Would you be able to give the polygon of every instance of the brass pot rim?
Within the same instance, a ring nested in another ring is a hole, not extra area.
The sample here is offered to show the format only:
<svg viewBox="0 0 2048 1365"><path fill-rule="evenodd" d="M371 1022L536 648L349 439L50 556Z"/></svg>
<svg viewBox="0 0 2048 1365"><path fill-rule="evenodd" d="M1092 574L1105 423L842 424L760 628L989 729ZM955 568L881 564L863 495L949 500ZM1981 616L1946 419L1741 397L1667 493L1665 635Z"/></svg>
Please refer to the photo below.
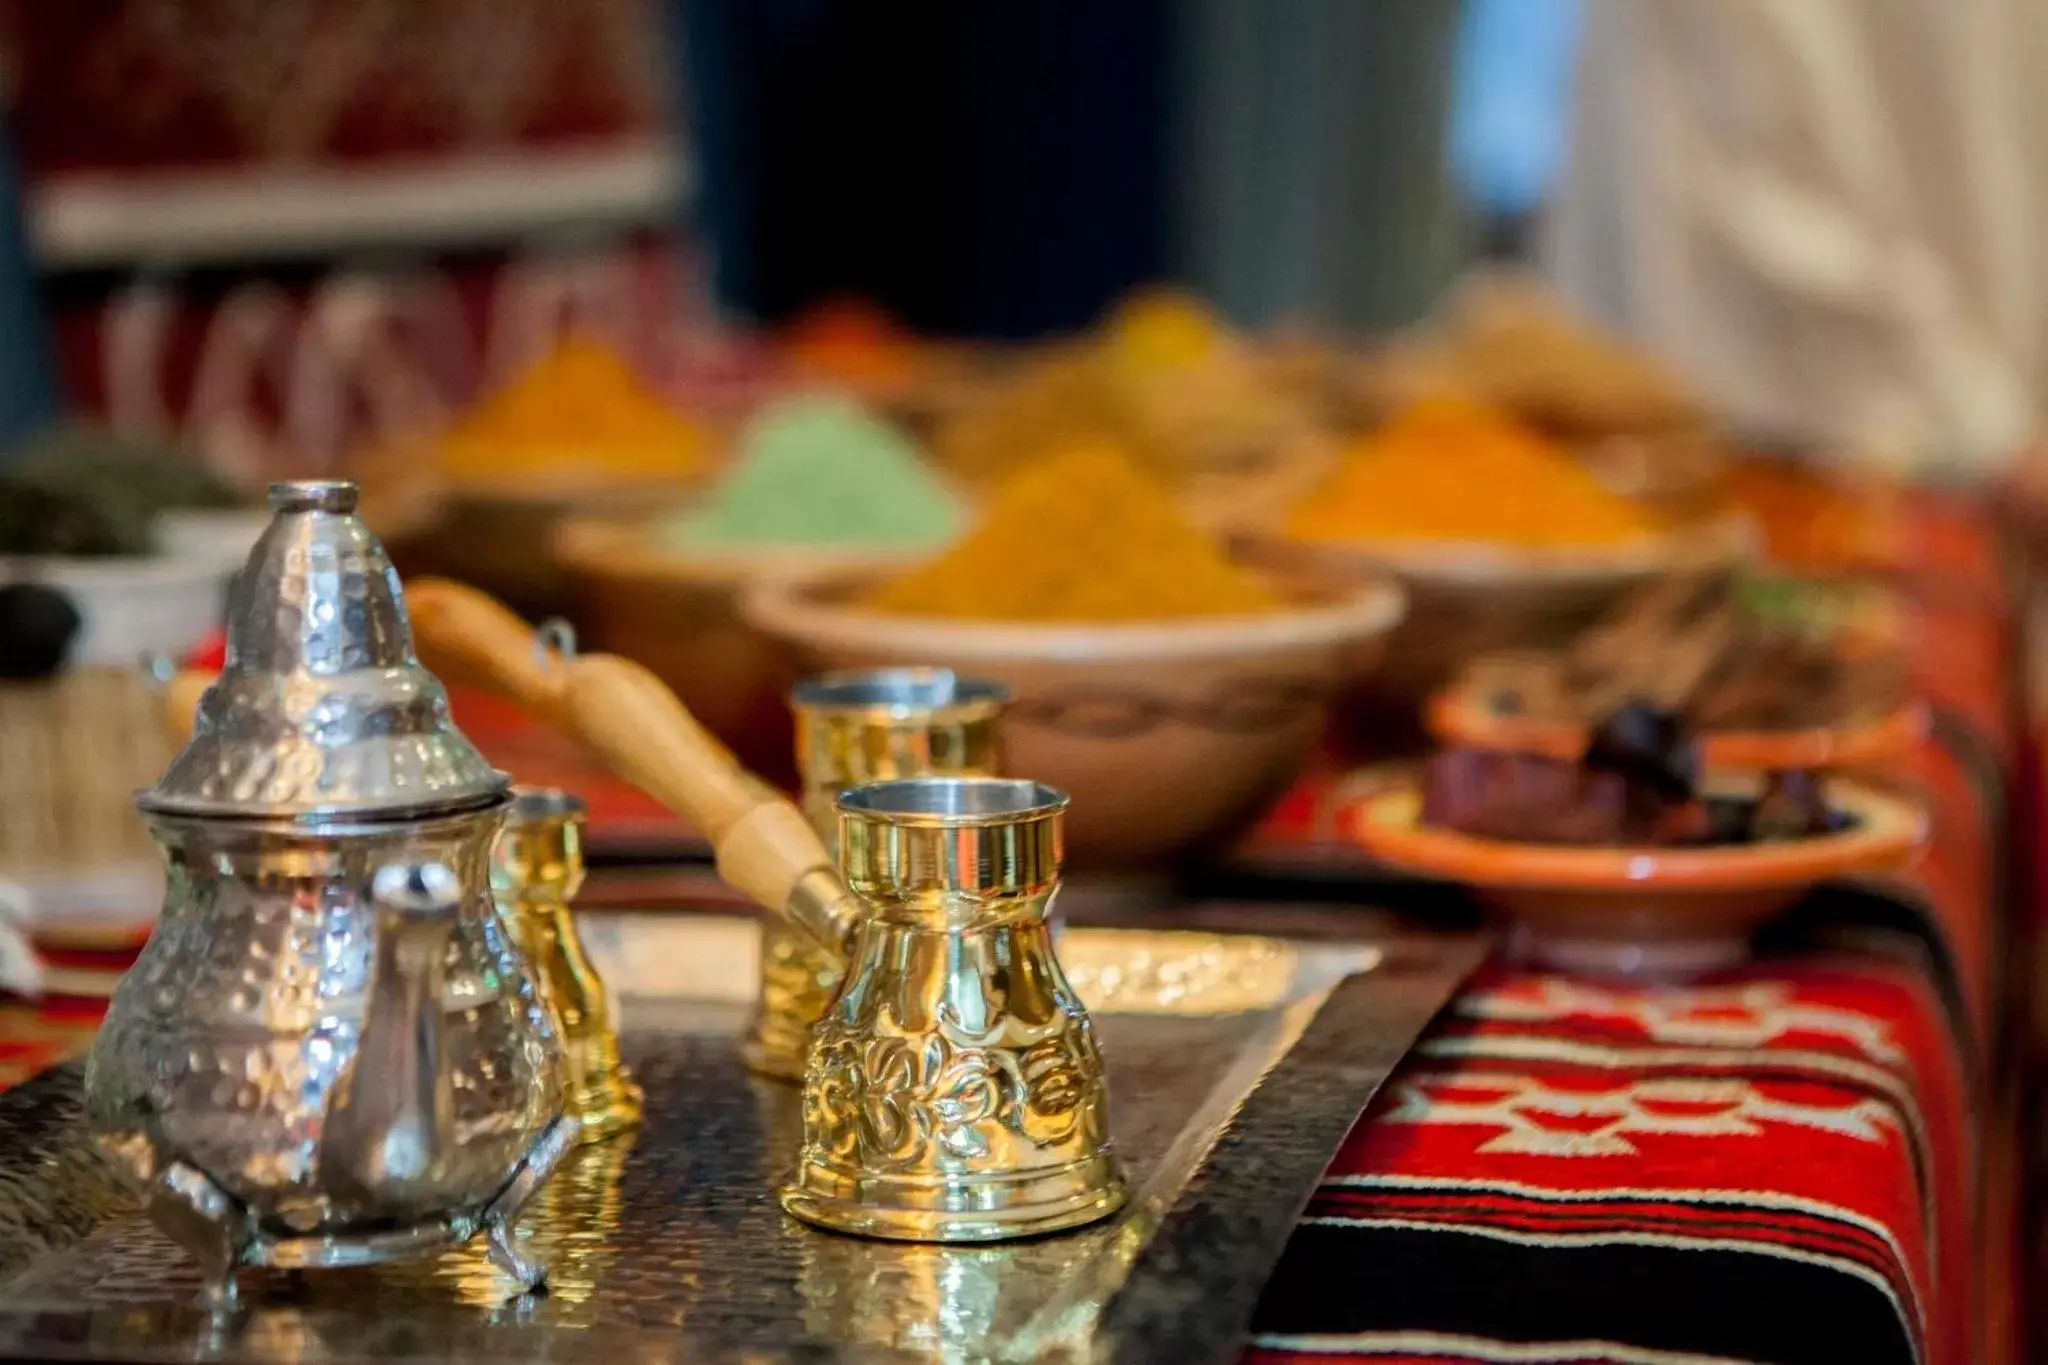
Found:
<svg viewBox="0 0 2048 1365"><path fill-rule="evenodd" d="M848 789L837 798L836 807L843 817L868 824L908 827L955 829L1011 825L1059 817L1071 803L1068 794L1046 784L1027 779L974 776L927 776L868 783Z"/></svg>
<svg viewBox="0 0 2048 1365"><path fill-rule="evenodd" d="M516 786L511 792L507 828L582 819L588 815L588 804L579 794L560 788Z"/></svg>
<svg viewBox="0 0 2048 1365"><path fill-rule="evenodd" d="M805 679L791 690L792 707L822 716L892 720L931 717L935 719L966 719L998 713L1012 699L1009 686L994 679L958 675L953 669L940 667L892 667L830 671Z"/></svg>

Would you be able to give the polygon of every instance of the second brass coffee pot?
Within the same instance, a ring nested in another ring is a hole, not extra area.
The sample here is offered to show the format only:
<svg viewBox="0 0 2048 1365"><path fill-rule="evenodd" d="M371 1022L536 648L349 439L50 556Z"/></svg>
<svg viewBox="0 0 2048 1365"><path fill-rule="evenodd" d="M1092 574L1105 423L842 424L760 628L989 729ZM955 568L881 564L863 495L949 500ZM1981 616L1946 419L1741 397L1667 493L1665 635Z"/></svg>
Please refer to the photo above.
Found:
<svg viewBox="0 0 2048 1365"><path fill-rule="evenodd" d="M1091 1019L1060 967L1046 916L1062 874L1065 794L1035 782L981 778L926 778L865 784L838 797L842 868L866 906L840 986L811 1037L803 1095L804 1141L795 1178L782 1197L789 1213L830 1230L914 1241L985 1242L1037 1235L1097 1221L1122 1207L1127 1191L1110 1139L1106 1081Z"/></svg>
<svg viewBox="0 0 2048 1365"><path fill-rule="evenodd" d="M645 1096L620 1058L611 993L588 957L572 912L573 900L585 877L581 837L587 808L571 793L549 789L521 789L515 796L494 851L493 865L500 901L529 964L544 1003L553 1015L563 1046L568 1117L578 1125L583 1143L600 1142L640 1123Z"/></svg>
<svg viewBox="0 0 2048 1365"><path fill-rule="evenodd" d="M830 851L838 848L838 797L847 790L868 782L925 776L994 776L1002 765L998 723L1009 692L1000 682L960 677L946 669L886 668L823 675L798 684L791 697L804 812ZM803 1080L813 1027L823 1015L841 977L841 953L776 916L762 923L760 993L743 1052L751 1068L765 1075L794 1082Z"/></svg>

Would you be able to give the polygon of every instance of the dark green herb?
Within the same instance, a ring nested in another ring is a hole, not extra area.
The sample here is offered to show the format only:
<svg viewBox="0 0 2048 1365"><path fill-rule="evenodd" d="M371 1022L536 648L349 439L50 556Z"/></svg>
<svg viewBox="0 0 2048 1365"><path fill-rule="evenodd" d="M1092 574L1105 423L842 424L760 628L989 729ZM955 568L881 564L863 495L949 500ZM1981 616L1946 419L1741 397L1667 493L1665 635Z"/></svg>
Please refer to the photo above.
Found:
<svg viewBox="0 0 2048 1365"><path fill-rule="evenodd" d="M46 484L8 472L0 474L0 555L39 555L93 557L149 554L155 547L152 531L153 511L131 498L107 495L80 487Z"/></svg>
<svg viewBox="0 0 2048 1365"><path fill-rule="evenodd" d="M242 502L235 489L203 465L195 454L167 441L123 436L101 427L72 423L49 428L29 439L0 465L0 554L99 556L145 554L155 550L152 523L157 514L168 509L230 507Z"/></svg>

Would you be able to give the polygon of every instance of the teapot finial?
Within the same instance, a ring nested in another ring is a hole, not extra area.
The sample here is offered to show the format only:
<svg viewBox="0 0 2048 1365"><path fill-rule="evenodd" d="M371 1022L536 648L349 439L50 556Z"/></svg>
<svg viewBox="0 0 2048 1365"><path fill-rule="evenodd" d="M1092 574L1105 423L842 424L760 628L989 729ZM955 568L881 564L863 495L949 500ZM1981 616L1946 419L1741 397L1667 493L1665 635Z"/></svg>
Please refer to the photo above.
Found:
<svg viewBox="0 0 2048 1365"><path fill-rule="evenodd" d="M239 574L228 612L224 669L199 700L190 739L155 786L139 798L146 813L265 819L387 818L474 808L502 800L510 784L454 725L441 683L419 664L400 581L382 544L357 511L358 486L348 480L301 480L271 485L272 519Z"/></svg>
<svg viewBox="0 0 2048 1365"><path fill-rule="evenodd" d="M272 483L268 490L268 500L272 508L281 512L323 512L339 514L354 513L358 504L360 487L352 480L297 480Z"/></svg>

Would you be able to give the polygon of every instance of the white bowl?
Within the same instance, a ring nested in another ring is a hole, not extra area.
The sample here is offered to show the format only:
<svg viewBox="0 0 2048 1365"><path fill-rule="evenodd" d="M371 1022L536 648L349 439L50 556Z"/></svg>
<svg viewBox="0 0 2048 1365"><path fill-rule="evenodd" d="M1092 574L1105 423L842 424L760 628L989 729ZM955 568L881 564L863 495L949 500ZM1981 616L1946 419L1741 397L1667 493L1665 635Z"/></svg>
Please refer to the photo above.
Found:
<svg viewBox="0 0 2048 1365"><path fill-rule="evenodd" d="M68 595L82 617L81 629L66 660L69 665L109 664L132 666L149 654L179 658L204 640L224 619L227 583L231 573L213 557L164 556L91 558L17 557L0 563L0 579L38 582Z"/></svg>
<svg viewBox="0 0 2048 1365"><path fill-rule="evenodd" d="M245 508L174 509L160 513L156 520L157 541L166 557L214 563L224 574L233 575L242 569L254 545L272 520L269 510Z"/></svg>
<svg viewBox="0 0 2048 1365"><path fill-rule="evenodd" d="M814 668L938 665L1007 684L1015 698L1003 721L1006 770L1065 790L1074 798L1067 824L1070 859L1079 868L1137 869L1218 852L1289 786L1323 733L1329 701L1342 685L1376 664L1381 644L1405 610L1402 590L1386 581L1343 586L1296 580L1298 607L1253 616L1123 625L1007 624L894 616L849 605L874 574L759 582L743 596L742 611L759 629L789 643Z"/></svg>

